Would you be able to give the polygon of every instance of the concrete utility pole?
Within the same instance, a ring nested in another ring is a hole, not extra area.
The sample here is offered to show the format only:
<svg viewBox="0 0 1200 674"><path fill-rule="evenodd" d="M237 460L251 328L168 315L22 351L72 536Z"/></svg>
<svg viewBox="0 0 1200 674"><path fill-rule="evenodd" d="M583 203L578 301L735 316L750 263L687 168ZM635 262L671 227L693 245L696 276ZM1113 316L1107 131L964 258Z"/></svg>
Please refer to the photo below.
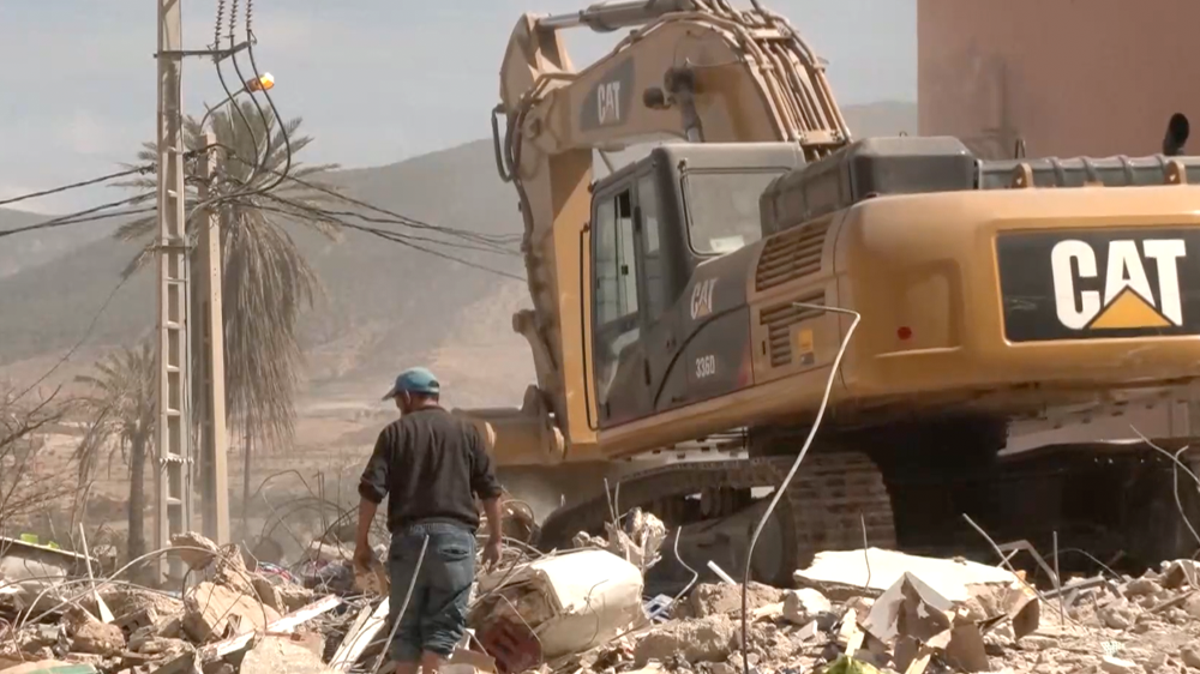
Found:
<svg viewBox="0 0 1200 674"><path fill-rule="evenodd" d="M200 287L198 307L200 384L197 399L200 420L202 515L204 534L221 545L230 541L227 475L227 443L223 333L221 221L218 208L207 208L205 219L200 222L199 249L196 279ZM198 198L202 204L211 198L211 182L217 168L218 154L215 133L206 129L205 144L209 149L201 176Z"/></svg>
<svg viewBox="0 0 1200 674"><path fill-rule="evenodd" d="M189 530L192 523L192 494L190 441L191 429L188 405L189 374L188 281L187 240L185 226L184 146L181 103L182 45L181 0L158 0L158 111L157 140L158 160L157 211L159 234L157 251L158 273L158 423L157 432L158 466L155 474L158 494L156 545L161 548L169 545L171 535ZM181 560L172 555L167 570L171 578L182 578L184 570ZM160 579L165 566L160 562Z"/></svg>

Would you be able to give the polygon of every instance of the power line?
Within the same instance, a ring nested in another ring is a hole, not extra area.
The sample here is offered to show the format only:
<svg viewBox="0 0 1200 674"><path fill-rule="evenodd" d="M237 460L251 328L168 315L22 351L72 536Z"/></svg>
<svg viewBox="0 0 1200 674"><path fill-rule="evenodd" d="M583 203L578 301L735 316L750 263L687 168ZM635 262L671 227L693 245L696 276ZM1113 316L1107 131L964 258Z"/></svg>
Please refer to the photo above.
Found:
<svg viewBox="0 0 1200 674"><path fill-rule="evenodd" d="M152 206L125 210L111 213L97 214L101 211L143 201L154 195L143 194L137 196L112 202L74 213L56 217L45 221L11 229L0 230L0 238L27 232L84 223L155 211L156 207Z"/></svg>
<svg viewBox="0 0 1200 674"><path fill-rule="evenodd" d="M330 216L323 216L326 222L335 223L348 229L365 232L386 240L403 245L428 254L496 275L520 281L526 281L523 277L431 249L413 242L413 237L388 230L355 224ZM294 217L299 215L294 211L259 204L254 207L264 210ZM436 242L448 246L448 242Z"/></svg>
<svg viewBox="0 0 1200 674"><path fill-rule="evenodd" d="M0 207L10 204L63 192L104 182L118 178L140 173L144 174L154 170L153 165L143 165L118 172L37 192L33 192L6 199L0 200Z"/></svg>
<svg viewBox="0 0 1200 674"><path fill-rule="evenodd" d="M481 243L502 245L513 242L515 235L492 235L433 224L395 212L356 198L348 196L330 188L292 175L285 175L285 179L341 200L393 218L382 222L397 224L415 229L431 230ZM245 159L238 156L233 149L222 145L221 147L227 151L229 157L249 166ZM269 173L281 175L278 171L268 168L264 168ZM370 221L367 217L356 214L353 216Z"/></svg>
<svg viewBox="0 0 1200 674"><path fill-rule="evenodd" d="M345 224L341 217L351 217L378 224L401 224L394 220L369 216L351 211L332 210L309 204L302 203L272 194L265 194L268 198L285 203L289 205L335 224ZM431 243L496 254L517 257L521 256L518 251L495 244L490 243L477 245L470 243L460 243L438 239L380 229L382 231L412 240L426 241ZM377 229L373 228L359 226L363 229Z"/></svg>

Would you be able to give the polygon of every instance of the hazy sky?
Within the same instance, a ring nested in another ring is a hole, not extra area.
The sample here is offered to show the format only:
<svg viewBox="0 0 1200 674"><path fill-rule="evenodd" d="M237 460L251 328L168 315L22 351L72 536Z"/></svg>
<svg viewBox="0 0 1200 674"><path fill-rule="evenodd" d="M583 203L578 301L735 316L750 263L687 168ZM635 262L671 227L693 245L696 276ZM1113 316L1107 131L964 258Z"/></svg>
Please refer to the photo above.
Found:
<svg viewBox="0 0 1200 674"><path fill-rule="evenodd" d="M521 12L565 12L581 8L595 0L256 0L253 24L260 43L254 52L260 67L277 77L273 95L284 118L303 116L305 131L317 138L303 156L308 162L337 162L349 167L383 164L490 135L489 112L498 100L498 67L510 31ZM141 141L152 139L155 127L155 3L151 0L0 0L0 131L0 198L102 174L133 155ZM916 99L916 19L915 0L766 0L767 6L787 16L819 54L830 62L829 76L841 104ZM184 77L185 106L194 115L223 97L210 61L189 58ZM183 0L185 46L199 49L212 39L216 0ZM115 197L112 191L90 190L20 205L27 210L58 211L85 207ZM576 64L585 64L607 50L617 37L578 30L570 33L569 44Z"/></svg>

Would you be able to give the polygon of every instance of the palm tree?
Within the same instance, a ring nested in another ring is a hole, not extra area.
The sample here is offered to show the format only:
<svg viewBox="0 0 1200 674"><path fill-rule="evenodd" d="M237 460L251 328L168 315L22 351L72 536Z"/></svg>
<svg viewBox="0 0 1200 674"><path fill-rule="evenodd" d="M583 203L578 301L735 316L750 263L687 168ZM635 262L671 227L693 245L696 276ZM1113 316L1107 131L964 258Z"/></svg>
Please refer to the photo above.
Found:
<svg viewBox="0 0 1200 674"><path fill-rule="evenodd" d="M156 423L156 406L157 358L150 341L144 341L140 347L128 347L109 354L94 365L95 374L77 376L76 381L89 385L90 394L80 400L92 414L92 425L85 442L80 445L79 456L81 478L89 475L99 461L99 448L104 446L107 440L116 440L122 456L127 460L130 472L127 555L131 560L146 553L144 521L146 502L144 484L147 458L153 446Z"/></svg>
<svg viewBox="0 0 1200 674"><path fill-rule="evenodd" d="M285 220L335 239L338 233L337 221L314 210L330 198L336 188L316 182L311 176L338 167L334 164L305 166L293 158L311 142L313 137L296 135L303 120L296 118L276 129L275 118L263 115L252 101L245 102L211 114L211 127L219 147L214 191L227 197L214 206L222 225L224 330L227 412L232 430L244 437L244 463L243 522L248 508L253 439L268 447L284 447L292 438L295 418L294 399L302 357L296 323L302 311L310 307L321 289L316 273L301 254L284 224ZM146 246L123 273L130 275L153 258L153 237L157 230L156 216L151 215L122 226L115 235L122 240L146 241ZM187 117L184 127L188 150L201 150L206 144L202 123ZM125 187L152 191L156 185L153 175L121 183ZM146 142L136 158L141 162L157 161L156 145ZM189 190L187 207L190 214L196 205L195 191ZM188 167L189 182L195 184L197 164ZM193 241L198 218L187 223ZM284 173L303 182L280 177Z"/></svg>

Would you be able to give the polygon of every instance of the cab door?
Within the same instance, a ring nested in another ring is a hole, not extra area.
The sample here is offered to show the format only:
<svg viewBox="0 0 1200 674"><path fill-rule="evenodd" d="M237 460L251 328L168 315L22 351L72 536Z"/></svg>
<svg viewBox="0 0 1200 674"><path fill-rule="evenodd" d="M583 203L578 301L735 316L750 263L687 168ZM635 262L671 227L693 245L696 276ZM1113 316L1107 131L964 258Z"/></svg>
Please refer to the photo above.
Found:
<svg viewBox="0 0 1200 674"><path fill-rule="evenodd" d="M592 377L600 428L607 428L641 417L650 410L650 397L645 374L647 367L643 337L645 333L643 309L645 298L644 271L639 263L641 248L635 216L636 186L631 180L606 188L594 198L591 234L593 296Z"/></svg>

